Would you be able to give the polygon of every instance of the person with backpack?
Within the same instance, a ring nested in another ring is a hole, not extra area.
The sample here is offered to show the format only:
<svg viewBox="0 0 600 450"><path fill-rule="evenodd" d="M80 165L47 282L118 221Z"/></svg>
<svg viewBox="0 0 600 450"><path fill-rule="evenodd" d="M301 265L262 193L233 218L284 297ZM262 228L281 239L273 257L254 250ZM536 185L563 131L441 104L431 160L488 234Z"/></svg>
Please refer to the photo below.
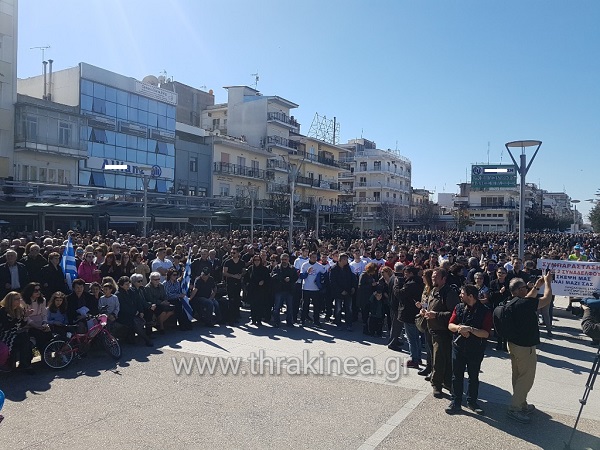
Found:
<svg viewBox="0 0 600 450"><path fill-rule="evenodd" d="M454 414L461 411L461 406L464 387L464 373L466 368L469 375L467 397L467 408L482 416L484 412L477 402L479 383L479 373L487 342L493 323L491 310L478 299L479 290L476 286L468 284L461 288L460 296L461 302L455 308L447 328L453 333L452 358L452 401L445 411L449 414Z"/></svg>
<svg viewBox="0 0 600 450"><path fill-rule="evenodd" d="M545 276L538 278L531 289L527 288L527 284L522 278L514 278L510 281L509 288L513 298L504 305L498 306L494 312L494 325L497 330L508 342L508 348L511 360L513 392L511 404L507 413L508 417L518 422L527 424L531 422L531 415L535 410L534 405L527 403L527 396L533 385L535 377L537 359L536 354L536 346L540 344L540 335L538 321L538 310L549 304L552 298L552 289L551 285L552 273L547 271ZM545 285L544 295L538 298L538 292L542 285Z"/></svg>

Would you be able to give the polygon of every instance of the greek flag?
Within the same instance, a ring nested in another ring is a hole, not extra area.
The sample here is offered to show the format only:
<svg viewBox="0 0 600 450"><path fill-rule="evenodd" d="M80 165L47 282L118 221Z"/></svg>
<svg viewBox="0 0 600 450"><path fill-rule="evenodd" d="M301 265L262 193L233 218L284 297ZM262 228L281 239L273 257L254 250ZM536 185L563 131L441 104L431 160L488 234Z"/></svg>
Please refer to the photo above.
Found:
<svg viewBox="0 0 600 450"><path fill-rule="evenodd" d="M61 262L61 267L66 278L69 289L72 289L72 281L78 277L75 256L75 251L72 242L70 234L64 251Z"/></svg>
<svg viewBox="0 0 600 450"><path fill-rule="evenodd" d="M185 293L185 297L182 300L182 306L189 320L192 320L193 316L193 311L189 301L188 292L190 288L191 274L191 262L192 254L190 249L187 259L185 269L184 275L181 282L182 291Z"/></svg>

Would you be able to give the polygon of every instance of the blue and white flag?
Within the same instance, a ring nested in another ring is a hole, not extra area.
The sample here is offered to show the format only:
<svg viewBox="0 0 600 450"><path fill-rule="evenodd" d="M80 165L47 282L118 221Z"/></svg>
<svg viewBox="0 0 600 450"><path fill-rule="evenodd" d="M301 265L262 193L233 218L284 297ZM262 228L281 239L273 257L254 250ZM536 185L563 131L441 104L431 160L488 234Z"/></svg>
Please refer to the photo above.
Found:
<svg viewBox="0 0 600 450"><path fill-rule="evenodd" d="M64 251L61 262L61 267L66 278L69 289L72 289L72 281L78 277L77 267L76 266L75 251L72 242L70 234Z"/></svg>
<svg viewBox="0 0 600 450"><path fill-rule="evenodd" d="M192 309L189 301L188 292L190 288L191 276L191 263L192 253L190 249L187 259L184 274L181 283L182 290L185 294L185 296L182 300L182 306L189 320L192 320L193 316L193 309Z"/></svg>

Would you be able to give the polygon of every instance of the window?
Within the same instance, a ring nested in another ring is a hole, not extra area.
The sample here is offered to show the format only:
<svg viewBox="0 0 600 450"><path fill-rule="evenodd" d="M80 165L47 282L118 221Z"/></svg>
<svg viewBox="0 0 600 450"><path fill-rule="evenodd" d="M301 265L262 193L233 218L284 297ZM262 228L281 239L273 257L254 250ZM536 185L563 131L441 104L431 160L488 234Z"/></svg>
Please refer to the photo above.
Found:
<svg viewBox="0 0 600 450"><path fill-rule="evenodd" d="M254 169L258 170L259 168L259 161L255 160L253 160L252 159L251 164L252 169Z"/></svg>
<svg viewBox="0 0 600 450"><path fill-rule="evenodd" d="M237 159L237 163L240 167L244 167L246 164L246 158L244 157L238 156Z"/></svg>
<svg viewBox="0 0 600 450"><path fill-rule="evenodd" d="M222 152L221 155L221 162L223 163L227 163L227 165L230 161L230 154Z"/></svg>
<svg viewBox="0 0 600 450"><path fill-rule="evenodd" d="M100 187L105 187L106 183L104 173L100 172L92 172L91 175L90 180L90 184L91 186Z"/></svg>
<svg viewBox="0 0 600 450"><path fill-rule="evenodd" d="M29 180L29 175L28 171L29 167L28 165L22 165L21 167L21 171L20 180Z"/></svg>
<svg viewBox="0 0 600 450"><path fill-rule="evenodd" d="M47 169L45 168L40 168L39 171L39 181L42 182L46 182L47 180Z"/></svg>
<svg viewBox="0 0 600 450"><path fill-rule="evenodd" d="M220 119L218 118L214 118L212 122L212 126L213 130L219 129L220 125Z"/></svg>
<svg viewBox="0 0 600 450"><path fill-rule="evenodd" d="M89 140L90 142L101 143L106 143L108 142L105 130L95 128L91 128L91 130Z"/></svg>
<svg viewBox="0 0 600 450"><path fill-rule="evenodd" d="M375 192L374 193L374 200L376 201L380 201L381 199L381 193L377 191Z"/></svg>
<svg viewBox="0 0 600 450"><path fill-rule="evenodd" d="M59 124L59 144L64 146L68 146L70 144L71 138L71 124L68 122L60 121Z"/></svg>
<svg viewBox="0 0 600 450"><path fill-rule="evenodd" d="M188 196L196 196L196 187L189 187L188 192Z"/></svg>
<svg viewBox="0 0 600 450"><path fill-rule="evenodd" d="M360 170L363 171L367 171L367 162L360 162Z"/></svg>
<svg viewBox="0 0 600 450"><path fill-rule="evenodd" d="M374 170L376 171L380 171L381 169L381 161L374 161Z"/></svg>
<svg viewBox="0 0 600 450"><path fill-rule="evenodd" d="M229 196L230 194L230 185L228 184L221 183L219 186L219 195L222 196Z"/></svg>
<svg viewBox="0 0 600 450"><path fill-rule="evenodd" d="M195 195L202 197L206 197L207 195L207 189L205 188L200 187L198 188L197 189L197 194Z"/></svg>
<svg viewBox="0 0 600 450"><path fill-rule="evenodd" d="M156 191L160 193L166 193L167 191L167 189L166 180L157 179L156 182Z"/></svg>
<svg viewBox="0 0 600 450"><path fill-rule="evenodd" d="M198 172L198 157L190 157L189 164L189 171L194 173Z"/></svg>
<svg viewBox="0 0 600 450"><path fill-rule="evenodd" d="M155 150L155 153L165 155L169 154L168 153L167 147L166 143L158 141L157 142Z"/></svg>
<svg viewBox="0 0 600 450"><path fill-rule="evenodd" d="M37 140L37 126L38 124L37 117L27 115L24 124L24 129L23 131L27 140Z"/></svg>
<svg viewBox="0 0 600 450"><path fill-rule="evenodd" d="M101 114L106 114L106 107L105 100L103 99L95 98L93 99L92 110L93 112Z"/></svg>

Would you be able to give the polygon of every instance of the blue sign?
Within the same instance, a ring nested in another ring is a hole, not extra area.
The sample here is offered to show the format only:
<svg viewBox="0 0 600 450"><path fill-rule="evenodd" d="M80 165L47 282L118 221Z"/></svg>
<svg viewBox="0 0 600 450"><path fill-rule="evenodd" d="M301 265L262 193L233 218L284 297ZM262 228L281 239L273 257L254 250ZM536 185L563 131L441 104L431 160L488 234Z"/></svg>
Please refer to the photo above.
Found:
<svg viewBox="0 0 600 450"><path fill-rule="evenodd" d="M153 165L151 171L151 176L154 177L160 177L162 173L162 171L161 167L157 165Z"/></svg>

